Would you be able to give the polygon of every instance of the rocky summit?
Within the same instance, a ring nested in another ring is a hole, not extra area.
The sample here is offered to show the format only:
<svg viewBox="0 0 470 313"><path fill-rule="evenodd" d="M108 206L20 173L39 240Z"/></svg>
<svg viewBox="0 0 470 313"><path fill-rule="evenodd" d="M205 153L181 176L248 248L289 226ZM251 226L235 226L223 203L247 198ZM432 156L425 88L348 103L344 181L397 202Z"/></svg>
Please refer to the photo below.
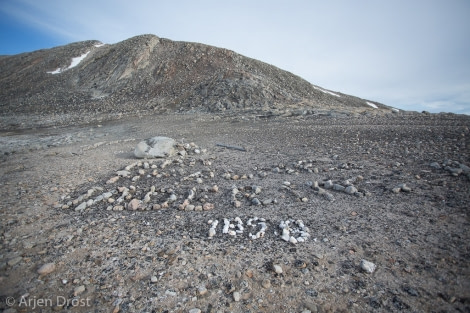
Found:
<svg viewBox="0 0 470 313"><path fill-rule="evenodd" d="M349 112L379 111L388 112L394 110L382 104L335 92L313 85L300 77L271 65L241 55L229 50L198 43L172 41L152 35L142 35L114 44L104 44L95 40L74 43L63 46L10 56L0 56L0 107L3 115L26 113L48 114L77 113L120 113L146 111L161 113L178 111L207 112L250 110L283 113L287 110L323 110Z"/></svg>

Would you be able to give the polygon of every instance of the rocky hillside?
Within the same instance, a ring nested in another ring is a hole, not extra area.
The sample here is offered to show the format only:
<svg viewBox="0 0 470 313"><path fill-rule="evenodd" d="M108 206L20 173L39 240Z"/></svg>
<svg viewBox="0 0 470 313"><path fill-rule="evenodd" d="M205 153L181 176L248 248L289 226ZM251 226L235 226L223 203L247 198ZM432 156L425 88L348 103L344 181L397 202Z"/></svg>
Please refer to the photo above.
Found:
<svg viewBox="0 0 470 313"><path fill-rule="evenodd" d="M197 43L177 42L151 35L142 35L109 46L98 41L83 41L49 49L11 56L0 56L0 104L2 114L39 113L54 114L86 112L91 113L107 113L149 111L163 112L176 111L218 112L228 110L247 110L264 111L298 109L345 111L390 111L390 108L378 103L320 88L293 74L270 65L241 55L229 50Z"/></svg>

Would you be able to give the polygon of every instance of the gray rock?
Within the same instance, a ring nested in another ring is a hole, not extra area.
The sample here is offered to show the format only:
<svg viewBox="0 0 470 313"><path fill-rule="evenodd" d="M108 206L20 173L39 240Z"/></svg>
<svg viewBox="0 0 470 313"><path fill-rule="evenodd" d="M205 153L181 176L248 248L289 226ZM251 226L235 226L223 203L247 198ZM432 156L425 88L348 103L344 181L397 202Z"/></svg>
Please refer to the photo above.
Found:
<svg viewBox="0 0 470 313"><path fill-rule="evenodd" d="M171 194L168 199L168 202L172 203L173 202L177 200L177 196L175 194Z"/></svg>
<svg viewBox="0 0 470 313"><path fill-rule="evenodd" d="M460 167L465 174L469 174L470 172L470 167L464 164L460 164Z"/></svg>
<svg viewBox="0 0 470 313"><path fill-rule="evenodd" d="M22 257L19 256L9 260L7 263L9 266L13 266L21 262L22 261Z"/></svg>
<svg viewBox="0 0 470 313"><path fill-rule="evenodd" d="M437 162L432 162L430 165L430 167L437 169L440 169L441 167L439 163Z"/></svg>
<svg viewBox="0 0 470 313"><path fill-rule="evenodd" d="M273 199L266 199L262 201L263 206L264 205L268 205L272 203L273 203Z"/></svg>
<svg viewBox="0 0 470 313"><path fill-rule="evenodd" d="M165 293L165 295L175 297L173 296L177 296L177 292L170 290L166 290Z"/></svg>
<svg viewBox="0 0 470 313"><path fill-rule="evenodd" d="M46 275L52 273L56 268L55 264L53 263L46 263L37 270L37 273L41 275Z"/></svg>
<svg viewBox="0 0 470 313"><path fill-rule="evenodd" d="M201 313L201 310L198 308L192 308L194 309L190 309L189 312L190 313Z"/></svg>
<svg viewBox="0 0 470 313"><path fill-rule="evenodd" d="M78 211L82 211L87 207L87 203L85 202L83 202L75 208L75 211L80 212Z"/></svg>
<svg viewBox="0 0 470 313"><path fill-rule="evenodd" d="M175 146L176 142L174 139L166 137L153 137L140 142L136 147L134 151L135 157L140 158L164 158L172 156L176 153Z"/></svg>
<svg viewBox="0 0 470 313"><path fill-rule="evenodd" d="M256 194L260 194L261 192L262 191L260 186L252 186L252 191Z"/></svg>
<svg viewBox="0 0 470 313"><path fill-rule="evenodd" d="M256 206L261 205L261 203L259 199L255 198L253 198L251 202L253 206L254 205Z"/></svg>
<svg viewBox="0 0 470 313"><path fill-rule="evenodd" d="M198 295L203 296L207 295L208 291L206 287L204 286L200 286L198 289Z"/></svg>
<svg viewBox="0 0 470 313"><path fill-rule="evenodd" d="M350 186L346 187L344 191L346 192L344 193L351 194L349 195L355 194L358 190L353 186Z"/></svg>
<svg viewBox="0 0 470 313"><path fill-rule="evenodd" d="M344 191L345 189L345 187L339 184L334 184L333 186L333 190L340 191Z"/></svg>
<svg viewBox="0 0 470 313"><path fill-rule="evenodd" d="M107 193L103 193L102 195L105 200L106 200L112 196L113 195L112 192L105 192Z"/></svg>
<svg viewBox="0 0 470 313"><path fill-rule="evenodd" d="M330 193L329 192L326 192L322 193L323 197L327 200L329 201L333 201L335 200L334 196Z"/></svg>
<svg viewBox="0 0 470 313"><path fill-rule="evenodd" d="M329 180L324 183L324 187L325 189L329 189L333 188L333 184L334 185L331 180Z"/></svg>
<svg viewBox="0 0 470 313"><path fill-rule="evenodd" d="M446 167L446 170L450 172L453 176L458 176L463 172L462 168L456 168Z"/></svg>

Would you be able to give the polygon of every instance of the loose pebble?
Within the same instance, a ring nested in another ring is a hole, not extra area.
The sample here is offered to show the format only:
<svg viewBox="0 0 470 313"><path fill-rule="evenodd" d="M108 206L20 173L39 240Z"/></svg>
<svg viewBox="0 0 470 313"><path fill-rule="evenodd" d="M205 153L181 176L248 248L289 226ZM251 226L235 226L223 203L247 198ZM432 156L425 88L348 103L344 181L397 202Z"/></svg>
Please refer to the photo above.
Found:
<svg viewBox="0 0 470 313"><path fill-rule="evenodd" d="M283 270L281 266L276 264L274 264L273 267L274 272L277 274L282 274L283 272Z"/></svg>
<svg viewBox="0 0 470 313"><path fill-rule="evenodd" d="M370 274L374 272L376 268L376 265L373 263L363 259L362 261L361 259L360 265L361 269Z"/></svg>
<svg viewBox="0 0 470 313"><path fill-rule="evenodd" d="M261 284L262 284L262 287L266 289L272 288L271 287L271 283L269 279L264 279Z"/></svg>
<svg viewBox="0 0 470 313"><path fill-rule="evenodd" d="M56 267L55 263L47 263L43 265L37 270L38 275L39 274L42 275L46 275L52 273L56 268Z"/></svg>
<svg viewBox="0 0 470 313"><path fill-rule="evenodd" d="M77 296L83 293L85 290L86 289L84 285L83 285L76 287L74 290L74 296Z"/></svg>
<svg viewBox="0 0 470 313"><path fill-rule="evenodd" d="M239 302L241 298L241 294L237 291L233 292L233 298L235 302Z"/></svg>

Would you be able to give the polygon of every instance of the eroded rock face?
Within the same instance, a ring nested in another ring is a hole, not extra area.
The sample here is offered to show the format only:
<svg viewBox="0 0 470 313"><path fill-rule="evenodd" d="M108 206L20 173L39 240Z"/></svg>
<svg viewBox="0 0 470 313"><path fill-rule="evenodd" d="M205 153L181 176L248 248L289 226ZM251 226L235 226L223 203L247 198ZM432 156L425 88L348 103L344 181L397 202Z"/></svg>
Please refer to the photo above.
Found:
<svg viewBox="0 0 470 313"><path fill-rule="evenodd" d="M136 147L134 151L135 157L140 158L164 158L173 156L176 152L174 147L176 143L174 139L166 137L159 136L153 137L140 142Z"/></svg>

